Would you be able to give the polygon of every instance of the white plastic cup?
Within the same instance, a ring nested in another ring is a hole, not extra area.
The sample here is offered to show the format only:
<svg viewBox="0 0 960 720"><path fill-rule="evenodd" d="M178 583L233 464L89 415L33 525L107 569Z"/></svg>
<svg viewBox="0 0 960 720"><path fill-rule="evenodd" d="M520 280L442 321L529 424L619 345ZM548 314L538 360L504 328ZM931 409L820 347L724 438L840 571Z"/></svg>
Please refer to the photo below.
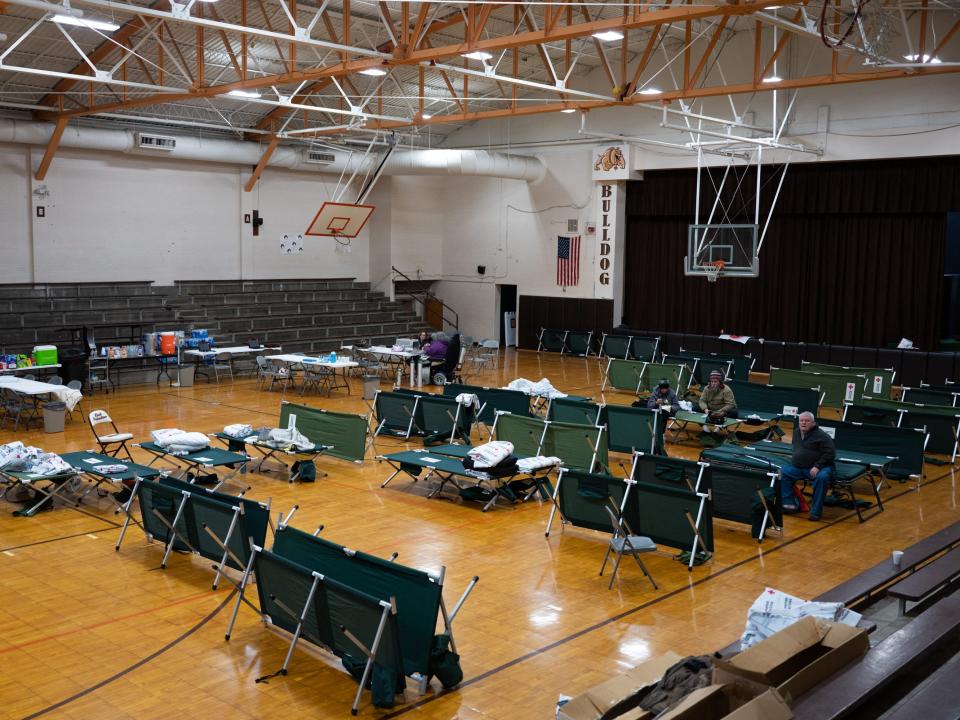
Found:
<svg viewBox="0 0 960 720"><path fill-rule="evenodd" d="M892 562L894 567L898 569L901 567L901 564L903 553L902 551L892 551Z"/></svg>

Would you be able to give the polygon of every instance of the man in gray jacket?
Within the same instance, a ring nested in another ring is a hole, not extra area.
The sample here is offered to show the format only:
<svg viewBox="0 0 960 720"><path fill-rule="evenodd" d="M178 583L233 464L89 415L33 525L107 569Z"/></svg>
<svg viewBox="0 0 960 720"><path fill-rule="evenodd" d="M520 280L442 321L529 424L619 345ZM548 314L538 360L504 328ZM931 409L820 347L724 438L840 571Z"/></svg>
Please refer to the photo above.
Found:
<svg viewBox="0 0 960 720"><path fill-rule="evenodd" d="M798 418L798 427L793 434L791 463L781 469L781 489L783 501L783 511L788 514L797 512L798 506L793 484L800 480L810 480L813 484L813 498L810 506L809 519L816 521L820 519L826 491L832 478L835 458L835 447L833 439L817 426L814 415L809 412L802 412Z"/></svg>

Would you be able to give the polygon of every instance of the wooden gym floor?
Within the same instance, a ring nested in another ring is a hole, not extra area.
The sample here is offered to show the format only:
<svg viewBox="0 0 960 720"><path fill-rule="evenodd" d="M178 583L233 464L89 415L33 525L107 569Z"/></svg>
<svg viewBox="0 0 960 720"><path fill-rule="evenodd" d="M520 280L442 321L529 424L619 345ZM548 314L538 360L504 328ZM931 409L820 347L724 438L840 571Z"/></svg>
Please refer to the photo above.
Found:
<svg viewBox="0 0 960 720"><path fill-rule="evenodd" d="M960 518L956 475L949 466L929 466L922 489L895 482L883 492L886 511L861 525L851 511L828 507L821 523L788 516L783 537L772 534L759 546L745 526L716 521L717 551L713 560L690 573L666 551L646 560L661 589L655 592L634 563L625 563L612 591L598 574L607 539L603 535L556 525L550 539L543 537L550 506L536 501L481 513L479 505L424 498L424 489L398 478L380 490L389 468L369 459L362 466L322 457L317 466L330 475L309 485L288 485L284 475L251 473L241 477L255 499L272 498L275 512L300 504L293 525L311 531L323 523L325 538L383 556L399 551L399 562L422 568L447 567L445 596L451 606L474 574L481 578L454 625L465 678L459 689L439 695L435 686L422 697L409 687L406 703L391 711L375 710L365 692L360 716L507 720L551 716L559 693L573 694L660 652L706 654L734 640L742 631L748 606L766 585L810 598ZM301 642L288 675L255 685L254 678L280 668L288 640L262 626L253 611L242 607L232 640L223 641L232 598L229 583L212 592L209 562L174 553L165 571L158 568L162 550L133 527L118 554L114 549L120 522L108 499L90 500L77 511L62 505L31 518L13 517L10 502L0 504L0 718L177 719L184 717L263 718L278 714L287 720L347 716L356 687L334 661ZM216 386L201 380L194 388L139 386L83 399L84 410L104 408L139 441L161 426L211 433L230 423L276 424L281 394L259 391L252 379ZM548 378L561 390L598 397L601 378L598 361L510 351L501 367L468 380L496 386L516 377ZM91 430L76 415L64 434L0 430L0 443L18 439L54 452L92 448ZM352 396L307 397L308 404L365 413L356 379ZM378 439L380 453L404 448L402 440ZM670 445L670 454L695 457L696 448ZM628 403L629 396L608 392L606 402Z"/></svg>

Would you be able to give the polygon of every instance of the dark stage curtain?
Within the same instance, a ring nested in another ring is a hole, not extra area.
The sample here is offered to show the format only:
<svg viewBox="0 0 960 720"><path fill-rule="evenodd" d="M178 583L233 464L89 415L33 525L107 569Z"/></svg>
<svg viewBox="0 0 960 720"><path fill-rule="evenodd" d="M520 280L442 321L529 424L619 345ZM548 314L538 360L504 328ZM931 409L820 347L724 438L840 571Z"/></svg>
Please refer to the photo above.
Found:
<svg viewBox="0 0 960 720"><path fill-rule="evenodd" d="M906 336L925 349L936 347L941 317L946 213L960 209L960 156L930 158L795 165L788 170L760 256L759 278L722 278L714 284L701 277L684 277L683 262L687 245L687 228L694 218L696 170L650 171L643 180L628 183L627 199L624 316L630 328L718 335L721 331L781 340L881 347ZM730 171L723 203L734 214L725 223L753 222L755 169L739 185ZM706 222L725 168L704 169L701 185L701 222ZM779 179L780 167L765 169L761 182L761 228Z"/></svg>

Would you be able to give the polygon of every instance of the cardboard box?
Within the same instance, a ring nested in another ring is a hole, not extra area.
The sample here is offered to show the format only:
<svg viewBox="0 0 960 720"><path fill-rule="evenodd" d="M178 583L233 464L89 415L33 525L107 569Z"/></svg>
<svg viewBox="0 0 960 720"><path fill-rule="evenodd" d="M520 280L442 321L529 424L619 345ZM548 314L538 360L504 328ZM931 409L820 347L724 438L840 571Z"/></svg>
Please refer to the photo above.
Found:
<svg viewBox="0 0 960 720"><path fill-rule="evenodd" d="M557 720L623 720L624 714L636 709L639 702L638 694L642 689L659 681L666 670L683 658L672 651L641 664L627 672L609 679L576 696L557 710ZM629 716L633 720L646 720L647 714Z"/></svg>
<svg viewBox="0 0 960 720"><path fill-rule="evenodd" d="M793 714L783 699L775 689L769 688L759 694L755 694L756 687L751 687L736 683L714 684L694 691L673 708L658 716L656 720L739 720L791 720Z"/></svg>
<svg viewBox="0 0 960 720"><path fill-rule="evenodd" d="M805 617L792 625L725 661L715 661L715 665L722 678L733 675L775 687L789 705L798 697L865 654L869 648L869 641L865 630L813 617Z"/></svg>

